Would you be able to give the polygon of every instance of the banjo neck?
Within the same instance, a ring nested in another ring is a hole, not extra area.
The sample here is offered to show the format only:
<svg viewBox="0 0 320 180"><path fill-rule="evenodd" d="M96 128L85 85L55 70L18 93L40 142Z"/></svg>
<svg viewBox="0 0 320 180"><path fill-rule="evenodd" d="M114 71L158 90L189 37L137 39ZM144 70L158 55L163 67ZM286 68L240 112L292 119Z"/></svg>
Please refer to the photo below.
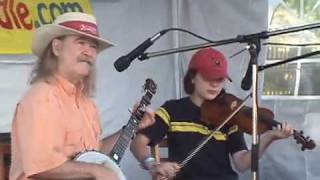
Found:
<svg viewBox="0 0 320 180"><path fill-rule="evenodd" d="M147 105L149 105L152 97L155 92L155 89L147 89L146 93L142 98L140 101L138 106L134 112L132 113L130 118L126 126L124 126L116 143L110 153L109 156L112 160L118 164L119 164L129 144L136 133L138 131L139 125L143 117L145 112L144 110ZM152 87L155 88L155 86Z"/></svg>

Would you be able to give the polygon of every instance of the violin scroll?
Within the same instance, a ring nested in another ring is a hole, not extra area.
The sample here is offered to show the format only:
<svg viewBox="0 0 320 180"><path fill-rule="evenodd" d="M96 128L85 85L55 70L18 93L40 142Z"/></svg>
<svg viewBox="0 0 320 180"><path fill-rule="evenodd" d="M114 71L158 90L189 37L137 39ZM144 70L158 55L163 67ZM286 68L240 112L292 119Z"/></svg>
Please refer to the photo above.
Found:
<svg viewBox="0 0 320 180"><path fill-rule="evenodd" d="M304 138L304 133L303 131L299 131L299 132L295 130L294 131L293 136L296 141L297 144L301 144L302 145L301 150L304 151L306 149L311 150L315 148L316 146L315 142L311 139L310 138L309 136L305 137Z"/></svg>

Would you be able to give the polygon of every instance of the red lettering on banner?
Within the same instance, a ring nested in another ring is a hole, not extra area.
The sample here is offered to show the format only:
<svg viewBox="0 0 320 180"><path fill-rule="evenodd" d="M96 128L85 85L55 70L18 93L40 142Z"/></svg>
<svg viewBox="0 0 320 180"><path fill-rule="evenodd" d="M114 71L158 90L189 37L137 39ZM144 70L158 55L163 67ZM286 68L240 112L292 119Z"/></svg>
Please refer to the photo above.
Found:
<svg viewBox="0 0 320 180"><path fill-rule="evenodd" d="M33 28L32 21L28 22L26 22L27 18L30 14L26 4L25 4L21 2L15 5L15 0L4 0L0 1L0 10L3 9L4 19L1 19L0 17L0 26L6 29L13 29L15 25L18 29L21 29L22 28L30 30Z"/></svg>
<svg viewBox="0 0 320 180"><path fill-rule="evenodd" d="M6 9L7 9L7 2L8 4L7 0L3 0L5 1L1 1L0 4L0 8L4 9L2 10L5 17L5 20L0 19L0 25L5 28L8 29L12 29L13 27L13 26L9 17L9 15Z"/></svg>
<svg viewBox="0 0 320 180"><path fill-rule="evenodd" d="M33 28L33 24L31 20L30 21L28 24L26 21L27 19L30 14L26 4L22 3L19 3L17 6L17 14L19 18L21 23L26 29L31 30Z"/></svg>

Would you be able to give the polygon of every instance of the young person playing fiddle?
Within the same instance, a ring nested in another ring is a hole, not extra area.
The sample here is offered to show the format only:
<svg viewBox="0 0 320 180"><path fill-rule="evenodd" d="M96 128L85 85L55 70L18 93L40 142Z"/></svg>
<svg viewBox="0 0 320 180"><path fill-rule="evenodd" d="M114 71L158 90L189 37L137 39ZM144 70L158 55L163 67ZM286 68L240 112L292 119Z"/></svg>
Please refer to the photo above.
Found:
<svg viewBox="0 0 320 180"><path fill-rule="evenodd" d="M180 99L167 101L160 107L156 113L156 122L139 133L131 145L131 150L135 156L141 163L144 168L149 170L153 174L158 174L161 179L190 180L237 180L238 176L237 172L243 172L250 168L251 164L251 153L246 146L243 133L232 127L228 126L224 126L220 131L216 132L214 136L204 147L200 152L190 160L186 166L180 168L178 163L184 160L189 154L204 138L210 134L215 127L207 124L201 120L201 106L205 100L213 100L224 93L224 87L229 78L227 70L229 66L224 55L219 51L212 48L206 48L197 51L192 57L186 73L184 77L184 90L189 96ZM289 137L293 132L292 127L285 122L277 129L267 131L261 135L260 139L259 156L261 157L269 145L276 140ZM167 136L169 161L156 164L150 156L148 146L157 144L165 137ZM229 157L230 156L236 170L236 172L232 167Z"/></svg>

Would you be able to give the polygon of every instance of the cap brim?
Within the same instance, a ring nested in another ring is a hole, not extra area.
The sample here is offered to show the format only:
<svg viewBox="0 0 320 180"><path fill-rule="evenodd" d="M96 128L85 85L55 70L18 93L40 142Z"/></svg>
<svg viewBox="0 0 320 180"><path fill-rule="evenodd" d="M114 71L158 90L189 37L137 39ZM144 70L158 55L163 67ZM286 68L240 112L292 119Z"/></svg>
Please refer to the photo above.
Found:
<svg viewBox="0 0 320 180"><path fill-rule="evenodd" d="M203 73L199 72L203 78L210 81L211 80L215 80L219 79L224 78L228 79L231 83L232 81L232 80L228 74L227 75L213 74L211 73L210 75L206 73Z"/></svg>

